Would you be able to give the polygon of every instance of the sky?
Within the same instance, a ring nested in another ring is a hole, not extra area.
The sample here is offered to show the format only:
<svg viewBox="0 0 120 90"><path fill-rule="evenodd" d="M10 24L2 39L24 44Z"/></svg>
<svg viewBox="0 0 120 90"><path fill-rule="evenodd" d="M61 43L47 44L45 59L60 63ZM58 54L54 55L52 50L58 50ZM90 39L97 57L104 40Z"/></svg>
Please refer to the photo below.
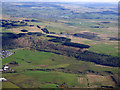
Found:
<svg viewBox="0 0 120 90"><path fill-rule="evenodd" d="M119 2L120 0L2 0L2 2Z"/></svg>

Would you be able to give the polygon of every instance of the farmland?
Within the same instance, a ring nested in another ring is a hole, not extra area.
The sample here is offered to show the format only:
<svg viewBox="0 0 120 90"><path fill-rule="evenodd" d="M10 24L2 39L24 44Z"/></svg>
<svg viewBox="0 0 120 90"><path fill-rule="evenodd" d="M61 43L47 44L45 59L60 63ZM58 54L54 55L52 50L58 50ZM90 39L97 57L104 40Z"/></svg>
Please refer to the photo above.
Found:
<svg viewBox="0 0 120 90"><path fill-rule="evenodd" d="M118 55L119 52L118 47L118 43L120 39L118 37L117 7L116 3L108 3L105 5L102 3L90 3L92 4L84 3L54 3L50 2L44 3L45 2L39 3L29 3L31 2L25 3L21 2L17 3L11 2L12 3L5 2L7 3L3 3L3 17L0 21L0 38L2 34L2 41L3 50L15 53L7 57L2 59L2 65L9 65L10 69L7 71L3 71L2 76L8 80L5 82L3 82L3 88L89 88L114 87L118 87L119 82L116 78L118 77L118 69L119 65L118 60L120 58Z"/></svg>
<svg viewBox="0 0 120 90"><path fill-rule="evenodd" d="M87 78L88 77L89 77L89 74L90 73L94 75L97 74L96 76L98 75L102 78L103 76L103 78L110 77L109 73L106 71L108 71L114 74L118 74L118 70L115 66L115 68L111 67L103 67L98 65L98 67L96 64L82 61L77 61L76 59L67 57L66 56L58 55L46 52L36 52L28 50L24 50L18 49L20 50L15 50L15 54L14 54L9 57L3 59L3 64L7 62L8 63L12 62L13 60L19 63L16 65L9 64L11 68L15 70L17 72L15 73L3 73L3 76L7 78L10 81L20 87L24 87L25 84L25 87L31 87L28 85L32 82L35 82L30 86L33 87L41 87L48 88L46 87L58 88L55 86L65 83L66 86L69 87L81 87L85 88L90 86L88 86ZM97 85L96 84L96 82L100 82L102 86L103 85L105 81L106 83L105 85L115 86L114 80L113 82L111 78L110 80L110 84L107 84L107 79L102 79L104 81L102 82L100 81L93 81L92 79L92 83L93 82L91 86ZM85 83L80 83L84 81L80 80L77 80L81 78L86 81L83 82ZM92 78L91 76L88 80L91 81L91 77ZM100 87L100 84L97 86ZM97 80L101 80L101 79L97 79ZM23 78L20 80L18 79ZM55 59L54 60L54 61L51 60ZM51 57L52 54L52 59ZM25 83L22 83L23 82Z"/></svg>

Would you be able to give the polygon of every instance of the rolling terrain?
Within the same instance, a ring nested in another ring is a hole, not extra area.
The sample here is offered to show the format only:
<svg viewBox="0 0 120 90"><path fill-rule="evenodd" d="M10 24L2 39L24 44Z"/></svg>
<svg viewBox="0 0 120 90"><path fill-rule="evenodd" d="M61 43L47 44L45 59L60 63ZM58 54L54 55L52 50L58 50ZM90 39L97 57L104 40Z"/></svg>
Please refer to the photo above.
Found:
<svg viewBox="0 0 120 90"><path fill-rule="evenodd" d="M3 17L0 21L0 36L2 39L2 46L4 50L14 53L14 54L2 59L2 64L10 67L8 71L3 71L2 76L8 80L5 82L3 82L3 88L111 88L119 86L118 75L119 60L118 52L119 54L118 44L119 40L118 35L118 24L117 19L118 11L117 4L113 3L114 4L108 3L106 4L100 3L49 3L51 2L46 3L40 2L42 3L20 3L22 2L16 3L3 3Z"/></svg>

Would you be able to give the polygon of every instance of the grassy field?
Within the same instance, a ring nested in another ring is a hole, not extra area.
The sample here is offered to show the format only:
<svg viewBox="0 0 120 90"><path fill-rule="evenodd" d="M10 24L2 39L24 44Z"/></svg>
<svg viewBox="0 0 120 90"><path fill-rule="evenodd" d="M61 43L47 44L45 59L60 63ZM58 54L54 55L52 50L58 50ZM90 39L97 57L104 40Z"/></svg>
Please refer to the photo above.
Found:
<svg viewBox="0 0 120 90"><path fill-rule="evenodd" d="M77 75L64 73L60 72L50 72L36 71L30 71L26 72L23 74L36 78L38 82L43 83L47 82L50 83L48 82L63 84L65 82L67 86L74 86L78 85L77 80Z"/></svg>
<svg viewBox="0 0 120 90"><path fill-rule="evenodd" d="M29 87L33 88L38 87L39 83L36 83L35 79L26 75L19 73L9 73L7 74L3 74L4 77L8 79L6 80L8 80L16 85L20 87L29 88ZM10 87L5 87L8 88ZM3 88L4 88L4 87L3 86Z"/></svg>
<svg viewBox="0 0 120 90"><path fill-rule="evenodd" d="M2 85L3 88L19 88L19 87L12 83L8 81L7 82L3 82Z"/></svg>
<svg viewBox="0 0 120 90"><path fill-rule="evenodd" d="M41 85L40 88L58 88L56 86L58 85L56 84L43 84L45 85Z"/></svg>
<svg viewBox="0 0 120 90"><path fill-rule="evenodd" d="M3 64L8 63L9 63L14 60L18 62L20 64L25 63L23 64L27 63L31 65L33 65L37 67L37 66L40 67L40 64L42 68L42 65L46 65L47 67L56 65L57 66L62 66L63 65L64 67L64 64L68 64L76 62L77 61L73 58L71 58L64 56L55 54L47 52L42 52L36 51L36 52L28 50L20 49L19 50L15 50L15 54L11 55L10 57L6 58L3 59Z"/></svg>
<svg viewBox="0 0 120 90"><path fill-rule="evenodd" d="M102 85L113 85L114 87L114 84L107 84L107 80L103 78L106 78L106 76L110 76L108 75L110 74L105 71L113 72L111 73L116 74L118 73L118 69L117 68L100 65L95 64L90 62L78 61L76 59L67 57L65 56L55 54L47 52L32 51L24 49L17 49L15 50L10 50L15 52L15 54L3 59L3 64L8 63L8 65L11 61L15 60L14 61L18 62L18 65L10 65L10 68L14 69L17 72L15 73L6 73L2 75L5 77L5 78L19 87L38 87L43 88L45 87L54 88L58 85L65 83L65 86L72 87L94 87L97 85L97 87L100 87ZM88 73L93 74L97 72L99 74L105 75L103 76L100 75L100 79L103 79L104 83L99 80L99 81L94 80L93 82L92 77L88 76L85 75L88 75L84 73ZM51 71L41 71L38 69L51 69ZM62 70L63 71L59 71L58 67L59 68L65 68L60 70ZM115 83L110 79L109 77L110 83ZM94 73L88 72L89 70L92 71L94 71ZM78 72L82 72L84 74L79 74ZM57 71L52 71L52 69L54 69ZM33 69L32 71L27 69ZM68 70L71 72L66 72ZM2 86L5 87L5 85ZM99 82L99 86L98 84Z"/></svg>
<svg viewBox="0 0 120 90"><path fill-rule="evenodd" d="M45 52L34 51L23 49L19 49L15 50L10 50L15 52L16 53L6 58L4 58L2 62L3 64L12 62L13 60L18 62L19 65L15 67L12 68L19 70L21 67L21 71L23 69L32 68L30 69L35 68L54 68L67 67L67 69L70 69L74 71L77 69L81 69L81 71L84 71L92 68L93 69L97 69L97 68L94 63L91 62L79 61L74 58L71 58L66 56L54 54L55 53ZM101 70L105 71L105 69L109 69L107 70L110 71L108 70L115 72L115 69L117 70L117 68L112 68L111 69L106 67L106 68L99 67L99 69L101 68Z"/></svg>
<svg viewBox="0 0 120 90"><path fill-rule="evenodd" d="M97 72L102 74L106 74L105 71L110 71L115 74L116 73L118 73L118 68L115 68L107 66L106 67L101 65L100 66L96 64L88 62L80 61L79 62L71 64L65 68L72 70L74 72L78 71L83 72L89 71L89 70Z"/></svg>
<svg viewBox="0 0 120 90"><path fill-rule="evenodd" d="M109 55L118 56L118 45L113 45L101 44L103 45L99 44L97 45L92 45L89 49L89 50L97 53L101 53Z"/></svg>

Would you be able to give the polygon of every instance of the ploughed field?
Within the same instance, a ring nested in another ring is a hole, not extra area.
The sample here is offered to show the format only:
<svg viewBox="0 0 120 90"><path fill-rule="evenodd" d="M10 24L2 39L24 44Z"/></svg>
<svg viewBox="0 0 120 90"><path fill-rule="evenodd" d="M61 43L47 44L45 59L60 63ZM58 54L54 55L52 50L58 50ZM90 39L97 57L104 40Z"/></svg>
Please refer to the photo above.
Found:
<svg viewBox="0 0 120 90"><path fill-rule="evenodd" d="M118 61L119 57L118 55L119 51L118 46L119 37L118 39L117 16L117 9L116 4L107 4L104 8L104 4L92 4L85 3L87 4L73 3L3 3L3 17L0 21L0 37L2 37L2 41L3 50L7 50L13 53L12 55L2 59L2 65L9 65L10 69L7 71L3 71L3 76L8 80L5 82L3 82L3 88L97 88L102 87L106 88L117 87L119 83L117 79L118 75L118 69L119 65ZM51 13L50 11L54 11Z"/></svg>

